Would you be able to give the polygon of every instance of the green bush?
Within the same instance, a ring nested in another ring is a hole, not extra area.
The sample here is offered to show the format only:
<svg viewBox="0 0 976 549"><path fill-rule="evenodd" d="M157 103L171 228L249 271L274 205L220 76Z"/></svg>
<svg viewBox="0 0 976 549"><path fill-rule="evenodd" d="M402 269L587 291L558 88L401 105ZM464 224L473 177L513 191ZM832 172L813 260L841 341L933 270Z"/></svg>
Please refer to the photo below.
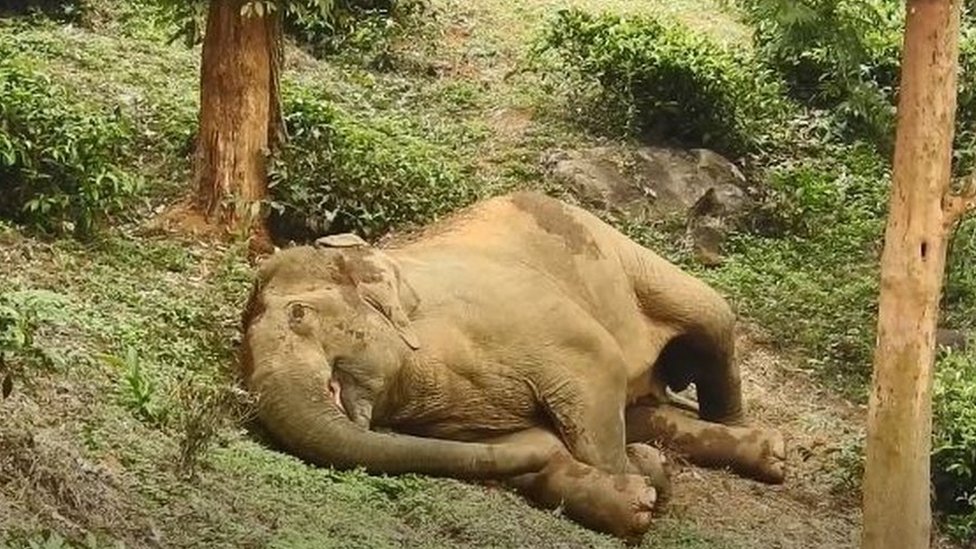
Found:
<svg viewBox="0 0 976 549"><path fill-rule="evenodd" d="M423 11L425 7L423 0L338 0L332 3L332 11L328 17L324 17L319 9L303 8L298 4L284 13L284 29L287 34L301 44L315 56L324 57L339 55L348 56L365 56L367 66L385 71L393 67L394 61L393 44L395 39L400 36L410 27L413 17Z"/></svg>
<svg viewBox="0 0 976 549"><path fill-rule="evenodd" d="M31 370L62 365L64 358L59 352L39 342L36 337L43 324L63 320L64 299L60 295L41 290L0 292L0 397L5 397L13 388L15 380L19 383L25 378L29 379Z"/></svg>
<svg viewBox="0 0 976 549"><path fill-rule="evenodd" d="M575 9L559 11L548 23L534 49L534 57L555 56L560 79L570 74L594 81L600 88L600 102L608 102L623 113L632 129L651 138L671 140L684 145L708 147L727 154L737 155L775 145L771 129L781 126L790 108L783 100L779 82L742 52L724 48L681 26L646 17L625 17L609 14L596 16Z"/></svg>
<svg viewBox="0 0 976 549"><path fill-rule="evenodd" d="M762 174L767 201L760 213L762 226L754 227L755 232L778 236L788 235L809 242L829 243L833 249L842 254L864 252L864 243L874 241L879 235L880 223L886 211L888 183L890 172L888 164L865 142L856 142L850 145L823 143L820 150L814 155L769 166Z"/></svg>
<svg viewBox="0 0 976 549"><path fill-rule="evenodd" d="M809 106L832 110L837 117L837 128L849 135L864 137L878 144L884 152L890 150L894 118L893 99L899 73L903 12L899 4L873 0L801 0L794 2L782 2L778 0L738 0L755 30L754 39L758 57L784 77L791 96Z"/></svg>
<svg viewBox="0 0 976 549"><path fill-rule="evenodd" d="M884 155L890 156L893 146L896 98L900 80L900 61L905 17L903 3L879 0L800 0L785 2L778 0L736 0L749 24L755 29L754 42L757 57L782 77L792 98L809 107L829 110L835 119L834 128L841 136L864 138L875 144ZM974 150L976 146L976 30L965 17L960 46L960 62L956 134L956 173L965 173L972 169Z"/></svg>
<svg viewBox="0 0 976 549"><path fill-rule="evenodd" d="M943 306L946 311L946 323L951 326L976 330L976 270L972 269L973 262L976 257L976 217L971 216L961 222L954 234L949 251Z"/></svg>
<svg viewBox="0 0 976 549"><path fill-rule="evenodd" d="M956 538L970 540L976 538L976 408L973 404L976 400L976 356L972 355L948 353L937 365L933 395L934 431L932 467L937 510L947 515L945 522L948 532Z"/></svg>
<svg viewBox="0 0 976 549"><path fill-rule="evenodd" d="M136 192L136 180L122 171L116 163L128 144L130 131L119 114L80 102L59 85L37 73L19 59L0 48L0 216L52 233L71 232L80 237L91 236L99 221L121 208L124 198Z"/></svg>
<svg viewBox="0 0 976 549"><path fill-rule="evenodd" d="M269 224L277 237L301 240L335 232L355 231L368 237L374 237L394 227L426 222L476 198L473 187L459 166L451 160L451 151L404 131L409 126L394 118L386 119L376 114L362 119L302 88L285 89L284 100L289 140L277 156L271 170L272 215Z"/></svg>

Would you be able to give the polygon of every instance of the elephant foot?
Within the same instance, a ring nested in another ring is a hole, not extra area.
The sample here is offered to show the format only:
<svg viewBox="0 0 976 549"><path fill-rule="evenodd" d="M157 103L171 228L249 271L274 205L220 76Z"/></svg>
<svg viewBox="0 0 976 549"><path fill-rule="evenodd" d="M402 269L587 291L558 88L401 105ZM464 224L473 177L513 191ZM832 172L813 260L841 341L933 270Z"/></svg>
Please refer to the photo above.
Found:
<svg viewBox="0 0 976 549"><path fill-rule="evenodd" d="M627 441L656 441L671 446L688 457L695 464L706 467L728 467L738 474L766 483L777 484L785 482L786 456L785 444L782 434L775 430L735 426L713 423L698 419L669 406L654 407L639 405L627 409Z"/></svg>
<svg viewBox="0 0 976 549"><path fill-rule="evenodd" d="M779 431L770 429L754 429L745 429L751 433L743 437L738 449L739 457L736 459L744 465L744 472L756 480L772 484L779 484L785 482L786 468L786 450L784 437Z"/></svg>
<svg viewBox="0 0 976 549"><path fill-rule="evenodd" d="M629 542L639 542L650 527L657 498L657 491L644 476L636 474L610 474L575 460L566 453L555 456L543 471L514 478L510 483L519 491L545 508L561 508L566 516L588 528L615 536Z"/></svg>
<svg viewBox="0 0 976 549"><path fill-rule="evenodd" d="M627 444L626 449L629 465L628 472L641 475L649 479L657 492L657 503L658 507L667 503L671 495L671 486L669 474L669 464L664 454L659 450L647 444L639 443Z"/></svg>

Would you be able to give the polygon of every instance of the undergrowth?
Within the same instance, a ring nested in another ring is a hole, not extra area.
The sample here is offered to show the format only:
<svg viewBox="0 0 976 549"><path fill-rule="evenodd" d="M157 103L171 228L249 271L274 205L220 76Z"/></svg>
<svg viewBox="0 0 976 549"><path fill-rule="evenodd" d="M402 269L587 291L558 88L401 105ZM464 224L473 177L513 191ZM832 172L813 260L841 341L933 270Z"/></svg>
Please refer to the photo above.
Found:
<svg viewBox="0 0 976 549"><path fill-rule="evenodd" d="M316 9L292 9L284 15L283 26L286 34L315 56L322 58L336 58L340 60L358 62L369 68L384 71L393 70L397 64L397 41L405 38L426 21L428 5L424 0L339 0L332 3L330 17L324 18Z"/></svg>
<svg viewBox="0 0 976 549"><path fill-rule="evenodd" d="M33 70L23 56L19 56L6 44L0 43L0 215L54 233L70 232L80 237L91 237L99 222L122 207L124 199L136 192L137 178L118 167L117 160L130 144L130 130L126 120L106 109L81 102L73 93Z"/></svg>
<svg viewBox="0 0 976 549"><path fill-rule="evenodd" d="M579 81L574 86L584 93L591 78L599 93L590 98L582 97L603 120L593 122L604 126L607 118L619 121L625 130L636 132L646 139L670 141L680 145L705 146L726 154L738 156L773 144L763 142L769 135L769 127L781 124L785 114L782 93L777 81L767 77L761 66L739 51L718 45L703 35L689 32L682 27L650 17L622 17L611 14L594 16L579 10L559 10L545 28L534 49L536 58L555 57L555 67L548 67L560 81L573 74Z"/></svg>
<svg viewBox="0 0 976 549"><path fill-rule="evenodd" d="M285 119L290 137L271 169L272 229L278 237L305 240L329 233L355 231L367 237L376 237L394 228L427 222L473 200L476 195L468 176L450 149L435 144L409 130L410 124L397 114L362 117L302 86L291 86L285 89Z"/></svg>

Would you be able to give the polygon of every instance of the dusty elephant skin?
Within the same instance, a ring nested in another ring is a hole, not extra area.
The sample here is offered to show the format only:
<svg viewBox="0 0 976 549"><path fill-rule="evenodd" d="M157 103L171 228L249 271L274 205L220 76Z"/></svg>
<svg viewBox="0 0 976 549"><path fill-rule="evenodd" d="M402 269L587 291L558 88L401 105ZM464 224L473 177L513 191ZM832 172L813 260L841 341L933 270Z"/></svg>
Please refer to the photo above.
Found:
<svg viewBox="0 0 976 549"><path fill-rule="evenodd" d="M504 481L540 505L557 507L585 526L631 540L641 539L669 488L661 453L644 443L668 444L704 466L728 467L745 476L772 483L784 481L784 442L778 432L745 427L738 369L733 360L733 313L720 294L583 210L535 193L519 193L480 202L398 247L375 249L354 235L335 235L277 253L262 264L244 315L243 380L259 397L259 419L286 450L312 463L340 468L361 466L376 473L414 473ZM681 390L694 382L698 395L697 415L671 403L666 389Z"/></svg>

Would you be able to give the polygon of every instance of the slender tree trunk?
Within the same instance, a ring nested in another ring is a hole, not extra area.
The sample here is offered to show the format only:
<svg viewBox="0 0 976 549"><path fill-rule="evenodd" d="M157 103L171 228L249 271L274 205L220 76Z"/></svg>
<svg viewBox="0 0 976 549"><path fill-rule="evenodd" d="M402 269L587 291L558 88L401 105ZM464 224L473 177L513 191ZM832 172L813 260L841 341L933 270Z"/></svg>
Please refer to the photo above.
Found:
<svg viewBox="0 0 976 549"><path fill-rule="evenodd" d="M882 257L878 331L868 418L867 457L863 488L864 526L862 545L865 549L922 549L930 546L931 515L930 502L931 385L935 349L935 336L949 230L972 199L949 194L952 142L955 111L960 0L908 0L890 207Z"/></svg>
<svg viewBox="0 0 976 549"><path fill-rule="evenodd" d="M278 85L281 51L280 29L277 11L241 14L247 0L211 0L203 46L201 77L201 101L195 172L197 207L211 220L263 241L268 240L263 220L259 213L260 202L267 197L267 163L270 152L281 130Z"/></svg>

